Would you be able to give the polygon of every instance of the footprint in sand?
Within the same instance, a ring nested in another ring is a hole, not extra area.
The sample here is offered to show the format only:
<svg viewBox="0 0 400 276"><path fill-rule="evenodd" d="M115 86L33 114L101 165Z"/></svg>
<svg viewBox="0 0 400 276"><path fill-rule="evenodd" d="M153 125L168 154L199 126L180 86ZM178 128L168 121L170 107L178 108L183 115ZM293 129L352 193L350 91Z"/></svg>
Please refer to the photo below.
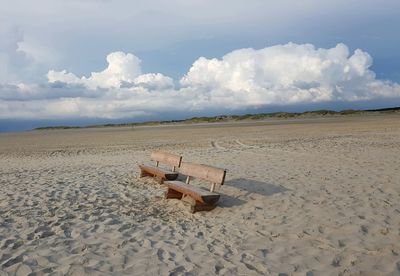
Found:
<svg viewBox="0 0 400 276"><path fill-rule="evenodd" d="M211 141L211 145L212 147L217 149L226 150L226 148L222 146L218 145L220 144L215 141Z"/></svg>
<svg viewBox="0 0 400 276"><path fill-rule="evenodd" d="M17 257L11 258L1 266L4 268L7 268L15 264L19 263L23 261L23 254L19 255Z"/></svg>

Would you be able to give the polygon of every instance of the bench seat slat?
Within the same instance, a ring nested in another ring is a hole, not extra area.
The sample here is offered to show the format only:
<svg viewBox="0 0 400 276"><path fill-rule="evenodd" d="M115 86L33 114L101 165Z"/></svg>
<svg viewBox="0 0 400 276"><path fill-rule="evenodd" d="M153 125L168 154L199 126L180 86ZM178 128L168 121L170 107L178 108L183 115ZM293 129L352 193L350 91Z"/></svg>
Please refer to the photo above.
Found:
<svg viewBox="0 0 400 276"><path fill-rule="evenodd" d="M178 173L167 170L164 169L159 167L148 165L139 165L140 169L145 172L168 180L174 180L178 177Z"/></svg>
<svg viewBox="0 0 400 276"><path fill-rule="evenodd" d="M202 203L213 205L217 203L220 197L220 195L216 193L205 190L185 183L180 181L167 181L163 183L169 188L180 192L182 192L181 193L189 196L198 201Z"/></svg>

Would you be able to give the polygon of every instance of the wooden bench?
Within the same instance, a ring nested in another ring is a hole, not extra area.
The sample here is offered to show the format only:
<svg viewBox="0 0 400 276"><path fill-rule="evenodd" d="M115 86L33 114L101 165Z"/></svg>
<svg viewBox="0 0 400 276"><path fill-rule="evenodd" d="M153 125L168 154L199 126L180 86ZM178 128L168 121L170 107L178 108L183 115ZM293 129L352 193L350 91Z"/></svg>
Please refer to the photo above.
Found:
<svg viewBox="0 0 400 276"><path fill-rule="evenodd" d="M149 165L139 165L141 171L140 173L140 177L149 176L155 177L158 179L159 183L163 183L164 180L175 180L178 176L178 172L176 172L176 168L180 167L182 158L182 156L180 156L162 151L156 151L151 153L151 160L156 162L155 166ZM171 170L169 170L159 167L159 163L166 164L172 166Z"/></svg>
<svg viewBox="0 0 400 276"><path fill-rule="evenodd" d="M164 183L168 188L165 194L165 198L173 198L185 200L185 201L190 203L191 207L190 209L192 213L199 211L208 211L214 209L221 195L215 192L216 185L223 185L225 180L226 170L221 169L205 165L196 164L192 163L182 162L178 172L187 176L186 183L181 181L165 181ZM189 184L192 177L211 182L211 187L209 191L194 186Z"/></svg>

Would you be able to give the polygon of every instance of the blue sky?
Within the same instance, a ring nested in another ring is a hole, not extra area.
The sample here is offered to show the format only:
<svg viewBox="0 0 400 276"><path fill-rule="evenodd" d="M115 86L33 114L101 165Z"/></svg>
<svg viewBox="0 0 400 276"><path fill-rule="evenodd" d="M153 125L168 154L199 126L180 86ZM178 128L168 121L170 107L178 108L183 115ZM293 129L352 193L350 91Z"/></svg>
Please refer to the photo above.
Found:
<svg viewBox="0 0 400 276"><path fill-rule="evenodd" d="M157 118L183 117L198 114L239 113L246 111L290 110L322 106L334 109L346 107L400 105L400 37L398 27L400 23L400 1L354 0L321 1L311 0L289 1L184 1L180 0L162 1L90 0L14 0L0 6L0 129L10 129L10 123L20 130L37 125L71 122L77 123L115 121L140 121Z"/></svg>

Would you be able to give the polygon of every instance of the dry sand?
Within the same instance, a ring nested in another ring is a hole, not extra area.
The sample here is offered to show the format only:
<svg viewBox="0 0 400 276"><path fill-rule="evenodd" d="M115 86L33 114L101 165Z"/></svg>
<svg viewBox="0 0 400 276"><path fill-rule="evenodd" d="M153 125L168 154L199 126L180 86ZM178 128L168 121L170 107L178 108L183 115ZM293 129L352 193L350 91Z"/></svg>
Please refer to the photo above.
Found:
<svg viewBox="0 0 400 276"><path fill-rule="evenodd" d="M39 131L0 135L0 275L26 275L30 273L62 275L102 274L159 275L279 275L400 275L400 115L386 115L262 122L246 124L172 127L148 127ZM222 198L214 211L191 214L181 201L163 199L164 187L149 178L138 178L138 163L149 163L149 154L154 149L162 149L184 155L184 160L218 166L228 170L226 183L220 190Z"/></svg>

